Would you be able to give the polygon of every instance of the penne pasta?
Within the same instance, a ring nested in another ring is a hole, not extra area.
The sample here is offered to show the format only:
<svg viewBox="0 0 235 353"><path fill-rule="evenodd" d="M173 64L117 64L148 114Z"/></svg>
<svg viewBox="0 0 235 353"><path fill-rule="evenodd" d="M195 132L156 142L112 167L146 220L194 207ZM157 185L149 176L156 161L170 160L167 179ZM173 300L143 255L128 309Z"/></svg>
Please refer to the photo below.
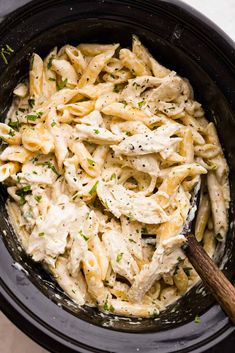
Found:
<svg viewBox="0 0 235 353"><path fill-rule="evenodd" d="M187 292L198 280L198 276L183 251L186 239L182 232L191 208L191 200L195 186L202 180L200 200L195 227L195 236L210 256L216 259L218 242L225 243L228 226L228 212L230 197L228 175L229 169L214 124L208 122L201 104L195 100L194 93L189 81L163 65L154 58L137 36L133 35L131 48L119 48L119 44L82 43L78 45L65 44L61 49L53 48L44 60L36 53L32 55L28 80L19 83L14 90L13 100L5 121L0 123L0 137L2 141L0 156L0 181L6 185L9 196L7 203L8 214L23 248L33 261L43 263L67 295L78 305L90 305L107 314L148 318L154 319L160 312Z"/></svg>

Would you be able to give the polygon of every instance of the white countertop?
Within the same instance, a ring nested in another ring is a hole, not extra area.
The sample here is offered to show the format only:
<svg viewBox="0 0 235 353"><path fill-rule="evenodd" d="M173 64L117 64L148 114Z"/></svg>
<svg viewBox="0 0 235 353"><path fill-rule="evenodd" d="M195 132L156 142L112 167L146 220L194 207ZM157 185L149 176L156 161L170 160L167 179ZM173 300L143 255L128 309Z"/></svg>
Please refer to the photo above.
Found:
<svg viewBox="0 0 235 353"><path fill-rule="evenodd" d="M209 0L184 0L185 3L187 3L201 12L207 16L219 26L235 41L235 0L225 0L221 1ZM19 330L0 312L0 347L4 347L4 352L1 350L2 353L47 353L47 351L42 348L25 335Z"/></svg>

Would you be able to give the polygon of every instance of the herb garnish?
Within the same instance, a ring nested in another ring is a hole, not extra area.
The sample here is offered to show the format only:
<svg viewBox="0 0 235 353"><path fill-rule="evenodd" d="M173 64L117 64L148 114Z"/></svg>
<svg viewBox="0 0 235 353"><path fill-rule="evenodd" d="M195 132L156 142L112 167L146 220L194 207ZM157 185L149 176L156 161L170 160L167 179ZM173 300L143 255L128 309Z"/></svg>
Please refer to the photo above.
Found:
<svg viewBox="0 0 235 353"><path fill-rule="evenodd" d="M103 307L105 311L107 311L114 312L115 310L113 306L111 305L113 304L109 304L108 301L108 296L107 296Z"/></svg>
<svg viewBox="0 0 235 353"><path fill-rule="evenodd" d="M138 101L138 107L140 108L146 103L144 101L140 101L139 103Z"/></svg>
<svg viewBox="0 0 235 353"><path fill-rule="evenodd" d="M44 112L37 112L34 114L29 114L24 117L28 120L26 121L35 121L41 117L43 113Z"/></svg>
<svg viewBox="0 0 235 353"><path fill-rule="evenodd" d="M8 56L12 54L15 51L8 45L6 45L6 48L2 47L0 53L0 54L2 58L2 59L7 66L8 63L8 59L7 61L6 55L8 55Z"/></svg>
<svg viewBox="0 0 235 353"><path fill-rule="evenodd" d="M60 175L57 171L54 165L49 161L45 161L45 162L35 164L38 166L46 166L50 169L58 176Z"/></svg>
<svg viewBox="0 0 235 353"><path fill-rule="evenodd" d="M28 101L29 106L30 106L32 109L35 104L35 99L33 98L29 98Z"/></svg>
<svg viewBox="0 0 235 353"><path fill-rule="evenodd" d="M15 132L12 128L9 132L9 134L12 138L13 137L15 136Z"/></svg>
<svg viewBox="0 0 235 353"><path fill-rule="evenodd" d="M57 89L60 90L64 88L67 84L68 80L66 77L65 79L58 83L57 84Z"/></svg>
<svg viewBox="0 0 235 353"><path fill-rule="evenodd" d="M190 275L190 271L193 269L190 267L183 267L183 269L185 273L189 278Z"/></svg>
<svg viewBox="0 0 235 353"><path fill-rule="evenodd" d="M122 87L120 84L115 84L113 90L113 92L118 93L121 91Z"/></svg>
<svg viewBox="0 0 235 353"><path fill-rule="evenodd" d="M201 319L199 315L196 315L194 320L195 322L195 323L199 324L201 321Z"/></svg>
<svg viewBox="0 0 235 353"><path fill-rule="evenodd" d="M87 161L90 166L94 167L95 165L95 161L91 159L88 158Z"/></svg>
<svg viewBox="0 0 235 353"><path fill-rule="evenodd" d="M15 129L18 130L20 125L19 122L19 120L15 121L11 121L11 119L8 124L10 127Z"/></svg>
<svg viewBox="0 0 235 353"><path fill-rule="evenodd" d="M42 197L41 195L35 195L34 198L38 203L41 201Z"/></svg>
<svg viewBox="0 0 235 353"><path fill-rule="evenodd" d="M124 253L119 253L116 258L116 261L119 263L122 259Z"/></svg>
<svg viewBox="0 0 235 353"><path fill-rule="evenodd" d="M81 229L79 232L79 233L81 237L83 237L84 240L87 241L89 240L89 237L85 236L83 232L82 231Z"/></svg>
<svg viewBox="0 0 235 353"><path fill-rule="evenodd" d="M110 178L110 180L116 179L116 173L113 173Z"/></svg>
<svg viewBox="0 0 235 353"><path fill-rule="evenodd" d="M96 182L92 187L89 192L90 195L94 195L92 194L96 193L98 183L99 183L98 179Z"/></svg>
<svg viewBox="0 0 235 353"><path fill-rule="evenodd" d="M49 59L48 62L47 67L49 70L52 66L52 60L56 57L54 56L56 55L52 54Z"/></svg>
<svg viewBox="0 0 235 353"><path fill-rule="evenodd" d="M20 196L20 202L19 200L20 205L24 205L26 201L25 198L25 196L32 193L31 186L29 185L27 185L17 190L16 191L16 195Z"/></svg>

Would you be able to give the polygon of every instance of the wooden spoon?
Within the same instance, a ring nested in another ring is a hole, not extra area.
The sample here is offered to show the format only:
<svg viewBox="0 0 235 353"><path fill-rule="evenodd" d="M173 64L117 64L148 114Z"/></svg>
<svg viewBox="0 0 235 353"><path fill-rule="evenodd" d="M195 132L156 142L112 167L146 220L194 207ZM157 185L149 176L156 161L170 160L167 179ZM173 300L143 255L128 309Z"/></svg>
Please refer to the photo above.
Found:
<svg viewBox="0 0 235 353"><path fill-rule="evenodd" d="M191 209L188 216L183 229L182 234L187 238L187 242L183 249L186 255L200 277L217 301L221 307L226 313L235 325L235 288L229 281L222 272L208 255L203 248L197 241L195 237L192 233L192 230L194 226L197 206L199 203L199 199L200 181L195 188L192 196Z"/></svg>

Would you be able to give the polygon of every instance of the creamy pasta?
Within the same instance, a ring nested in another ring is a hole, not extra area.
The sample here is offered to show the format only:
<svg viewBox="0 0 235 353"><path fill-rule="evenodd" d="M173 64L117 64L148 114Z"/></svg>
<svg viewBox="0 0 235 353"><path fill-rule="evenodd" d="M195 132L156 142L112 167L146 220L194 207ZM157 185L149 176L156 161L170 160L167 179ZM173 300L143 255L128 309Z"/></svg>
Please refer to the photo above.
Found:
<svg viewBox="0 0 235 353"><path fill-rule="evenodd" d="M34 260L42 262L53 275L64 290L78 305L97 305L101 311L130 316L145 317L154 317L169 304L184 294L199 278L181 249L186 240L181 231L190 209L191 192L201 177L202 183L200 204L194 233L210 256L214 254L217 242L224 242L228 226L227 213L229 201L228 167L220 145L214 124L206 120L201 104L194 99L193 90L188 80L179 76L176 72L166 68L153 58L137 37L133 36L132 49L121 48L119 44L81 44L77 46L67 45L60 49L54 48L44 60L37 54L32 55L28 80L18 84L14 91L14 98L5 123L0 123L0 135L2 142L0 157L0 181L6 185L9 195L7 206L10 219L25 250Z"/></svg>

